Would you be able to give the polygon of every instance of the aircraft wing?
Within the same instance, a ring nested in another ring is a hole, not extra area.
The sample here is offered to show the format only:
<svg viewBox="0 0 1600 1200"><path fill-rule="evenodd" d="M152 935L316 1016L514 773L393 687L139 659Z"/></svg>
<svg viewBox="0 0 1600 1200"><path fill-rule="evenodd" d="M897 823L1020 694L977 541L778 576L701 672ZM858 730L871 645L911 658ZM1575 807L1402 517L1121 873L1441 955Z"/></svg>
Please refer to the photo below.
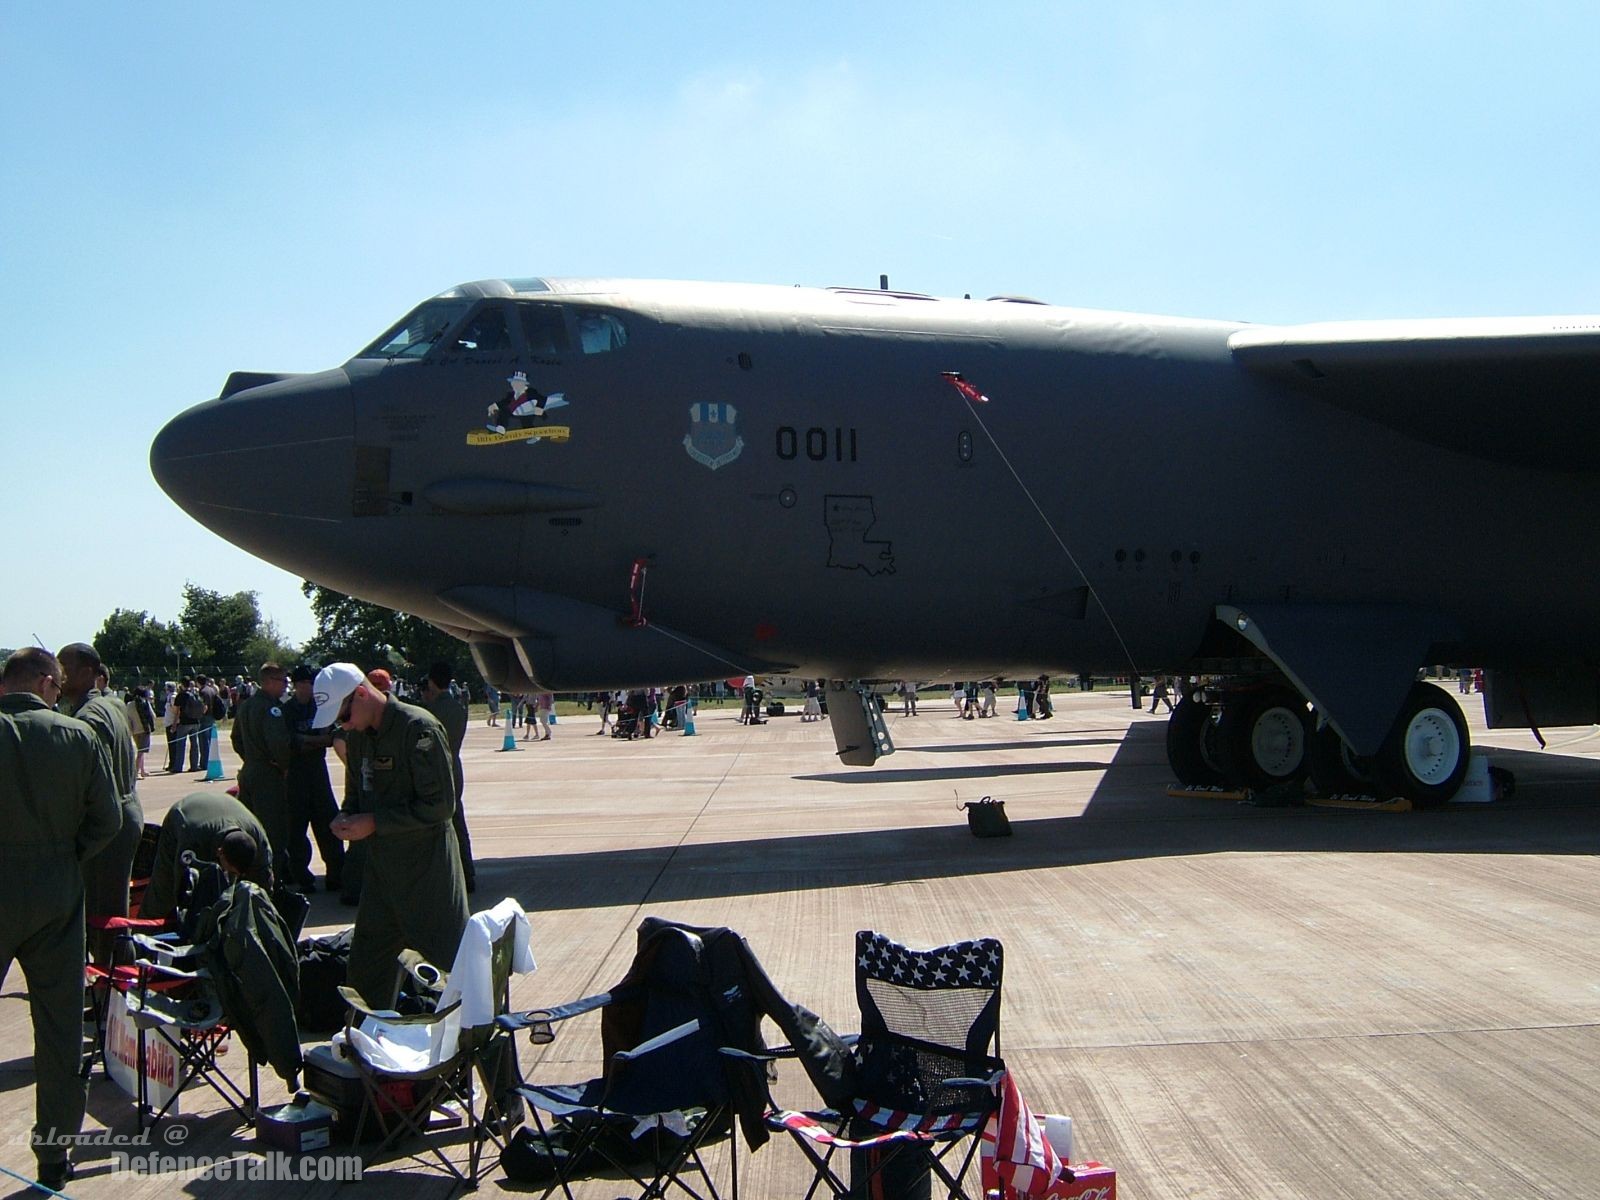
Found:
<svg viewBox="0 0 1600 1200"><path fill-rule="evenodd" d="M1336 322L1290 326L1248 326L1233 333L1228 342L1235 362L1247 370L1428 443L1496 462L1593 474L1600 463L1600 316Z"/></svg>

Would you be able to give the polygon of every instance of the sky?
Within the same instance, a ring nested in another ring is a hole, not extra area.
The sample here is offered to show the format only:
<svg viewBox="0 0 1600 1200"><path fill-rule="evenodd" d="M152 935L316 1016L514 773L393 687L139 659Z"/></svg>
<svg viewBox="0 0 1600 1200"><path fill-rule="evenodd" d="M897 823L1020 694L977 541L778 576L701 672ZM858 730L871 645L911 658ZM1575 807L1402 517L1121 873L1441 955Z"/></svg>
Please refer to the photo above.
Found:
<svg viewBox="0 0 1600 1200"><path fill-rule="evenodd" d="M257 591L263 611L294 642L315 631L297 579L230 546L181 513L149 477L148 443L169 416L216 395L230 370L311 371L339 365L421 299L473 278L572 275L877 286L951 295L1023 294L1066 305L1281 323L1347 318L1600 313L1599 8L1587 3L1290 3L955 3L659 4L277 2L265 6L0 0L0 329L0 433L9 466L1 539L0 646L88 640L116 607L176 618L185 581L219 592Z"/></svg>

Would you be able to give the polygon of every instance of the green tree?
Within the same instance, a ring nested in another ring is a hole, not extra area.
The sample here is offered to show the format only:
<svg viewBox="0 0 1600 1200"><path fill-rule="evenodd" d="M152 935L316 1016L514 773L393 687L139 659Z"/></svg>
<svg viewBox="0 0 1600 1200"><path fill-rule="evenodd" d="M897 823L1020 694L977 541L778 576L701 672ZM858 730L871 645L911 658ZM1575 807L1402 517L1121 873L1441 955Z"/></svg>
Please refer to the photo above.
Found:
<svg viewBox="0 0 1600 1200"><path fill-rule="evenodd" d="M110 669L114 680L122 684L137 679L163 679L175 669L176 662L172 649L178 640L175 631L146 612L117 608L106 618L93 640L94 646Z"/></svg>
<svg viewBox="0 0 1600 1200"><path fill-rule="evenodd" d="M420 676L437 660L450 663L457 676L472 671L470 653L464 643L436 628L424 619L389 609L307 581L301 585L317 622L317 631L304 647L305 657L316 662L349 661L366 670L380 667L412 677Z"/></svg>
<svg viewBox="0 0 1600 1200"><path fill-rule="evenodd" d="M261 621L257 634L245 644L245 663L251 673L262 664L271 661L289 668L301 659L301 649L285 639L274 621L265 618Z"/></svg>
<svg viewBox="0 0 1600 1200"><path fill-rule="evenodd" d="M253 673L266 657L278 658L286 648L289 658L294 657L293 647L284 647L275 627L261 616L255 591L243 591L227 595L200 587L190 581L183 588L184 601L177 632L201 670L211 669L223 674Z"/></svg>

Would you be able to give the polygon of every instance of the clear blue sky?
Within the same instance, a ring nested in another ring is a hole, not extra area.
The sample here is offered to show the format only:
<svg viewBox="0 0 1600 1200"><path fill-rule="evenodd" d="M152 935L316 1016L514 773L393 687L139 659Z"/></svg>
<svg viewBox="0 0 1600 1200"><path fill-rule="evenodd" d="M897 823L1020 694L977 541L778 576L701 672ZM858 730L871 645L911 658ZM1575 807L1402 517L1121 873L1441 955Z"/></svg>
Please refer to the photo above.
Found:
<svg viewBox="0 0 1600 1200"><path fill-rule="evenodd" d="M463 280L506 275L614 275L872 286L885 271L896 286L944 294L1024 293L1066 304L1276 322L1352 317L1600 312L1600 69L1600 10L1587 3L1225 3L605 4L271 3L246 14L214 3L0 2L0 423L8 460L0 646L89 638L114 606L174 618L185 579L218 591L258 590L264 610L295 641L313 628L296 580L228 546L180 513L149 479L147 444L169 414L216 394L229 370L313 370L339 364L417 301Z"/></svg>

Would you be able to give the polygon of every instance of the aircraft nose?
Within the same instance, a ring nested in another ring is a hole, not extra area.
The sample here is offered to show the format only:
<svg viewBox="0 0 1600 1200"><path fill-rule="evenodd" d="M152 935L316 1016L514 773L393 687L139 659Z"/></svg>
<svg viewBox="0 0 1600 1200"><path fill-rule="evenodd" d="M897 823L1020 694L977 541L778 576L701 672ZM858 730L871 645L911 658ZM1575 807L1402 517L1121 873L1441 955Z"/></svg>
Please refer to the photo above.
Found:
<svg viewBox="0 0 1600 1200"><path fill-rule="evenodd" d="M151 471L160 486L186 513L223 535L250 548L239 536L262 524L262 518L322 517L348 510L352 484L353 407L349 379L341 369L310 375L282 377L198 405L174 417L159 431L150 448Z"/></svg>

